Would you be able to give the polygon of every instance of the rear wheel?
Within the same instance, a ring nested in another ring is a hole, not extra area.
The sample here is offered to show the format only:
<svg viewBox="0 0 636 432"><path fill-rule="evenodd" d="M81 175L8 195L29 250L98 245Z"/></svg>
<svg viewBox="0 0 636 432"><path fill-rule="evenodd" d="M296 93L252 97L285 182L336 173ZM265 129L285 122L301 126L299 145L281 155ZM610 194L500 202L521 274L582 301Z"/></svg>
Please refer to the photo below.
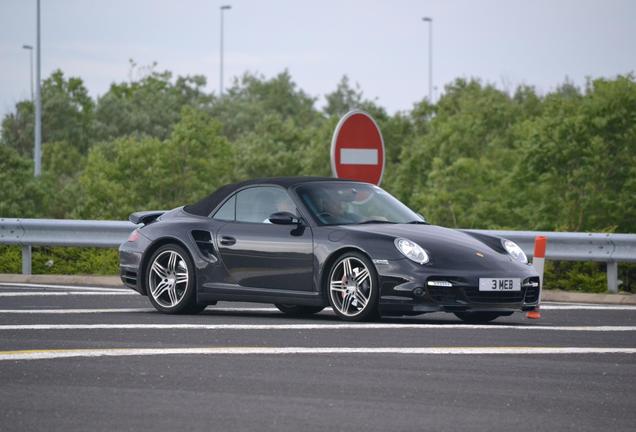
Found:
<svg viewBox="0 0 636 432"><path fill-rule="evenodd" d="M196 313L200 312L206 307L196 303L196 285L194 271L194 267L186 250L177 244L169 244L161 247L155 251L148 262L149 264L146 272L146 284L148 297L153 306L160 312L173 314Z"/></svg>
<svg viewBox="0 0 636 432"><path fill-rule="evenodd" d="M505 316L510 315L510 313L490 312L455 312L454 314L460 319L465 322L470 323L486 323L492 321L501 316Z"/></svg>
<svg viewBox="0 0 636 432"><path fill-rule="evenodd" d="M318 313L325 308L321 306L306 306L302 305L280 304L275 304L276 307L282 312L287 315L294 316L306 316Z"/></svg>
<svg viewBox="0 0 636 432"><path fill-rule="evenodd" d="M342 319L349 321L362 321L378 318L378 299L379 293L377 272L368 258L359 252L348 252L338 258L330 269L327 288L329 302L336 314Z"/></svg>

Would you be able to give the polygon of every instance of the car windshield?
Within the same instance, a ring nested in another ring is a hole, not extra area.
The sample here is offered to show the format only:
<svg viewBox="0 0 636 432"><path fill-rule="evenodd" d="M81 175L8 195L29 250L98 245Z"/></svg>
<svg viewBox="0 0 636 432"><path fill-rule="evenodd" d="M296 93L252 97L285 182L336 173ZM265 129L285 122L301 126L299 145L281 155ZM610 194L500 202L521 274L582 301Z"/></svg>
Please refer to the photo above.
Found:
<svg viewBox="0 0 636 432"><path fill-rule="evenodd" d="M377 223L425 223L424 219L381 188L369 184L346 182L316 182L302 185L296 189L296 193L318 222L322 225L335 225Z"/></svg>

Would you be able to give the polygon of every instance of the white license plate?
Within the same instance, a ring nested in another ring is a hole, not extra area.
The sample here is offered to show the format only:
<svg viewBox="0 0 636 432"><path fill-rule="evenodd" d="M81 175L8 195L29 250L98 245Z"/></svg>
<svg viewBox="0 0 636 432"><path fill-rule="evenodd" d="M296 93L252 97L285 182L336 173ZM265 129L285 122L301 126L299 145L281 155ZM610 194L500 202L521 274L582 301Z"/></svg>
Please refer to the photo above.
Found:
<svg viewBox="0 0 636 432"><path fill-rule="evenodd" d="M479 278L479 291L521 291L521 280L518 278Z"/></svg>

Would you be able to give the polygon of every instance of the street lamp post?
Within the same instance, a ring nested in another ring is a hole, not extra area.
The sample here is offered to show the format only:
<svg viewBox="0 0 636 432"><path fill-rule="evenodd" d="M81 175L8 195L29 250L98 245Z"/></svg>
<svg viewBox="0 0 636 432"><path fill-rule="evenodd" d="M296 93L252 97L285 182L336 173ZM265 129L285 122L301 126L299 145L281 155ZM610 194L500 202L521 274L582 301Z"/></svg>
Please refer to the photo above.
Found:
<svg viewBox="0 0 636 432"><path fill-rule="evenodd" d="M223 78L224 66L223 62L224 50L224 11L232 9L230 5L222 5L220 8L220 96L224 95L223 94Z"/></svg>
<svg viewBox="0 0 636 432"><path fill-rule="evenodd" d="M29 50L30 58L30 87L31 101L34 102L34 97L33 76L33 46L27 44L23 44L23 49Z"/></svg>
<svg viewBox="0 0 636 432"><path fill-rule="evenodd" d="M41 115L42 117L41 96L41 88L40 84L41 78L41 48L40 25L40 0L37 0L36 23L36 70L35 93L35 119L34 168L34 176L39 177L41 173L41 148L42 128Z"/></svg>
<svg viewBox="0 0 636 432"><path fill-rule="evenodd" d="M432 64L433 60L433 53L432 55L433 50L432 46L433 32L433 19L429 17L423 17L422 20L428 23L429 27L429 84L428 82L429 103L433 103L433 83L432 85L433 77L433 68Z"/></svg>

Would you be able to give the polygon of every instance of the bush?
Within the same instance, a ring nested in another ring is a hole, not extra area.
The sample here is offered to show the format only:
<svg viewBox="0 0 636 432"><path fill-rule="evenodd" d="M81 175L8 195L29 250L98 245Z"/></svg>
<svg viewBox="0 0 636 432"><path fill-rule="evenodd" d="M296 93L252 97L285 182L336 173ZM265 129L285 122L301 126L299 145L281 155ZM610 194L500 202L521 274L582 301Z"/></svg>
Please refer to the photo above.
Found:
<svg viewBox="0 0 636 432"><path fill-rule="evenodd" d="M85 248L69 247L34 247L32 254L32 274L100 275L119 275L118 258L118 253L116 249ZM15 246L0 245L0 273L21 273L21 247Z"/></svg>
<svg viewBox="0 0 636 432"><path fill-rule="evenodd" d="M607 292L606 264L597 262L577 262L555 261L546 261L544 277L544 286L548 289L557 289L569 291L574 291L594 293ZM619 281L623 281L619 287L620 291L633 292L635 266L625 266L619 265Z"/></svg>

